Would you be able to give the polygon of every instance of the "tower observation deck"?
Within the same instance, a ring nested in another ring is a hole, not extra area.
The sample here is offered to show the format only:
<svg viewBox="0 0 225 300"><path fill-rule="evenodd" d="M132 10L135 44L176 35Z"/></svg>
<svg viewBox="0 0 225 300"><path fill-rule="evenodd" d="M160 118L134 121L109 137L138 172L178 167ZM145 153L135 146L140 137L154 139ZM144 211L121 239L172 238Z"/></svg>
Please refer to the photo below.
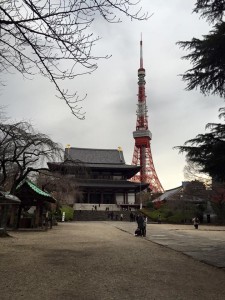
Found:
<svg viewBox="0 0 225 300"><path fill-rule="evenodd" d="M150 190L154 193L161 193L164 191L162 186L158 178L153 162L150 143L152 139L152 134L148 127L148 121L146 100L145 87L145 70L143 66L143 58L142 39L140 42L140 66L138 70L138 101L136 115L137 113L136 129L133 133L135 143L132 161L132 164L141 166L140 172L135 175L132 179L132 181L139 182L145 182L149 183Z"/></svg>

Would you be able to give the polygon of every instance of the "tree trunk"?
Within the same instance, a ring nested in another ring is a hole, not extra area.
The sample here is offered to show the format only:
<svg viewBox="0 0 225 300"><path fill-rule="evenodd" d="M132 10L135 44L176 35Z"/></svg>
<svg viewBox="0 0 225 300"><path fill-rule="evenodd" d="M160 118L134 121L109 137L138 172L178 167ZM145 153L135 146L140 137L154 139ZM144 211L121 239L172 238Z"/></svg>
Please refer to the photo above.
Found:
<svg viewBox="0 0 225 300"><path fill-rule="evenodd" d="M2 217L0 221L0 237L7 237L9 236L7 232L7 223L8 217L9 205L5 205L3 206Z"/></svg>
<svg viewBox="0 0 225 300"><path fill-rule="evenodd" d="M21 216L22 206L20 205L18 210L18 214L17 219L16 229L19 229L20 220Z"/></svg>

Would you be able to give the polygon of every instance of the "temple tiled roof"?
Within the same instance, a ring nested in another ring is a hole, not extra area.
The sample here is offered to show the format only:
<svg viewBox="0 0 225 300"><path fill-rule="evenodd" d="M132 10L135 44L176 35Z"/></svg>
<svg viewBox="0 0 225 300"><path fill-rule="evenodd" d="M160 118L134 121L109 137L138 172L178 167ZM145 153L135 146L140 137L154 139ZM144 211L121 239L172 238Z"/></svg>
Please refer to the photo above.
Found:
<svg viewBox="0 0 225 300"><path fill-rule="evenodd" d="M64 159L67 160L65 159L76 161L80 161L84 163L97 164L117 164L121 165L125 164L124 156L123 155L123 151L120 149L100 149L80 148L76 148L72 147L70 148L66 148L65 150Z"/></svg>
<svg viewBox="0 0 225 300"><path fill-rule="evenodd" d="M167 199L167 198L172 196L182 191L182 186L180 186L169 190L167 190L161 195L157 198L152 201L153 202L163 201L163 200Z"/></svg>
<svg viewBox="0 0 225 300"><path fill-rule="evenodd" d="M97 188L99 187L104 188L129 189L138 191L146 189L149 185L148 183L140 183L123 180L104 180L96 179L98 180L88 179L82 180L78 179L77 182L80 187L93 187Z"/></svg>
<svg viewBox="0 0 225 300"><path fill-rule="evenodd" d="M117 164L104 164L98 163L100 164L94 163L96 164L82 162L78 161L66 161L64 162L48 162L48 167L49 165L50 169L54 169L54 165L56 167L67 167L65 168L72 167L83 167L87 168L98 169L98 168L103 169L120 170L128 170L126 171L136 170L137 173L140 169L140 166L133 165L129 165L123 164L125 165Z"/></svg>
<svg viewBox="0 0 225 300"><path fill-rule="evenodd" d="M29 202L33 201L34 199L36 200L45 201L53 203L56 203L56 200L48 193L44 191L37 187L34 183L27 179L25 179L17 186L16 191L16 196L18 196L21 200L23 203L28 201Z"/></svg>
<svg viewBox="0 0 225 300"><path fill-rule="evenodd" d="M128 179L132 177L140 170L141 166L131 165L127 165L124 159L123 152L121 148L115 149L100 149L80 148L76 148L72 147L67 149L66 147L64 157L64 162L48 162L48 166L51 171L57 171L69 170L71 173L73 169L82 168L88 169L90 170L99 172L109 171L115 173L121 173L126 174Z"/></svg>
<svg viewBox="0 0 225 300"><path fill-rule="evenodd" d="M49 162L47 163L50 170L51 171L62 171L68 170L72 175L74 169L82 167L86 169L87 170L92 170L92 172L97 171L103 172L104 171L109 171L115 173L121 173L126 174L126 175L128 179L132 177L140 170L140 166L133 165L119 164L100 164L102 163L96 164L87 163L72 161L66 161L61 163L57 162Z"/></svg>
<svg viewBox="0 0 225 300"><path fill-rule="evenodd" d="M12 204L20 204L21 200L17 197L13 195L8 192L0 191L0 205L7 204L7 205Z"/></svg>

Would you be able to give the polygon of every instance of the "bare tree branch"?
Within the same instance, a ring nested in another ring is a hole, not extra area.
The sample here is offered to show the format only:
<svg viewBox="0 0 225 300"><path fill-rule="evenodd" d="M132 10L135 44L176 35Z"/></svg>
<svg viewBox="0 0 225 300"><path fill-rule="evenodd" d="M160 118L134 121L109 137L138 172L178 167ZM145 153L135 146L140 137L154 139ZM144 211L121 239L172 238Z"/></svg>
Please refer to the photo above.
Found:
<svg viewBox="0 0 225 300"><path fill-rule="evenodd" d="M60 159L63 152L61 145L52 141L48 136L40 133L36 133L31 124L27 122L19 122L12 124L0 123L0 185L5 185L9 188L8 184L10 181L10 189L13 194L17 186L23 179L27 177L30 172L37 172L43 168L42 166L45 160L53 160L58 157Z"/></svg>
<svg viewBox="0 0 225 300"><path fill-rule="evenodd" d="M80 119L84 119L84 114L80 103L83 99L78 96L76 92L70 92L63 88L61 84L62 80L69 80L73 79L77 76L93 72L97 69L97 61L102 58L108 58L108 56L96 56L92 55L92 49L94 45L99 39L99 37L94 37L91 31L94 21L101 16L107 22L114 23L121 22L119 15L124 15L136 20L144 20L148 19L148 13L142 13L141 8L136 8L140 1L130 0L89 0L85 1L81 0L15 0L2 0L0 4L0 71L5 71L9 72L15 70L28 78L38 73L47 78L54 84L59 98L66 102L70 109L73 115Z"/></svg>

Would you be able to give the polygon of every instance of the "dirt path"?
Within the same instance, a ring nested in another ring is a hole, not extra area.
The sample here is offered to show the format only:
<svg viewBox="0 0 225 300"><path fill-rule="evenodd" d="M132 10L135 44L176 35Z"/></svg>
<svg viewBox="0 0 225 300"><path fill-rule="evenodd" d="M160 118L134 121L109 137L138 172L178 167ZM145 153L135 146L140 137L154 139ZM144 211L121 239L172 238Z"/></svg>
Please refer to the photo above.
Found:
<svg viewBox="0 0 225 300"><path fill-rule="evenodd" d="M138 238L113 226L110 222L80 222L60 224L47 232L11 232L12 238L0 239L0 300L9 300L63 299L92 300L129 299L158 300L163 299L214 300L225 299L225 272L215 268L196 261L182 254L155 244L142 238Z"/></svg>

